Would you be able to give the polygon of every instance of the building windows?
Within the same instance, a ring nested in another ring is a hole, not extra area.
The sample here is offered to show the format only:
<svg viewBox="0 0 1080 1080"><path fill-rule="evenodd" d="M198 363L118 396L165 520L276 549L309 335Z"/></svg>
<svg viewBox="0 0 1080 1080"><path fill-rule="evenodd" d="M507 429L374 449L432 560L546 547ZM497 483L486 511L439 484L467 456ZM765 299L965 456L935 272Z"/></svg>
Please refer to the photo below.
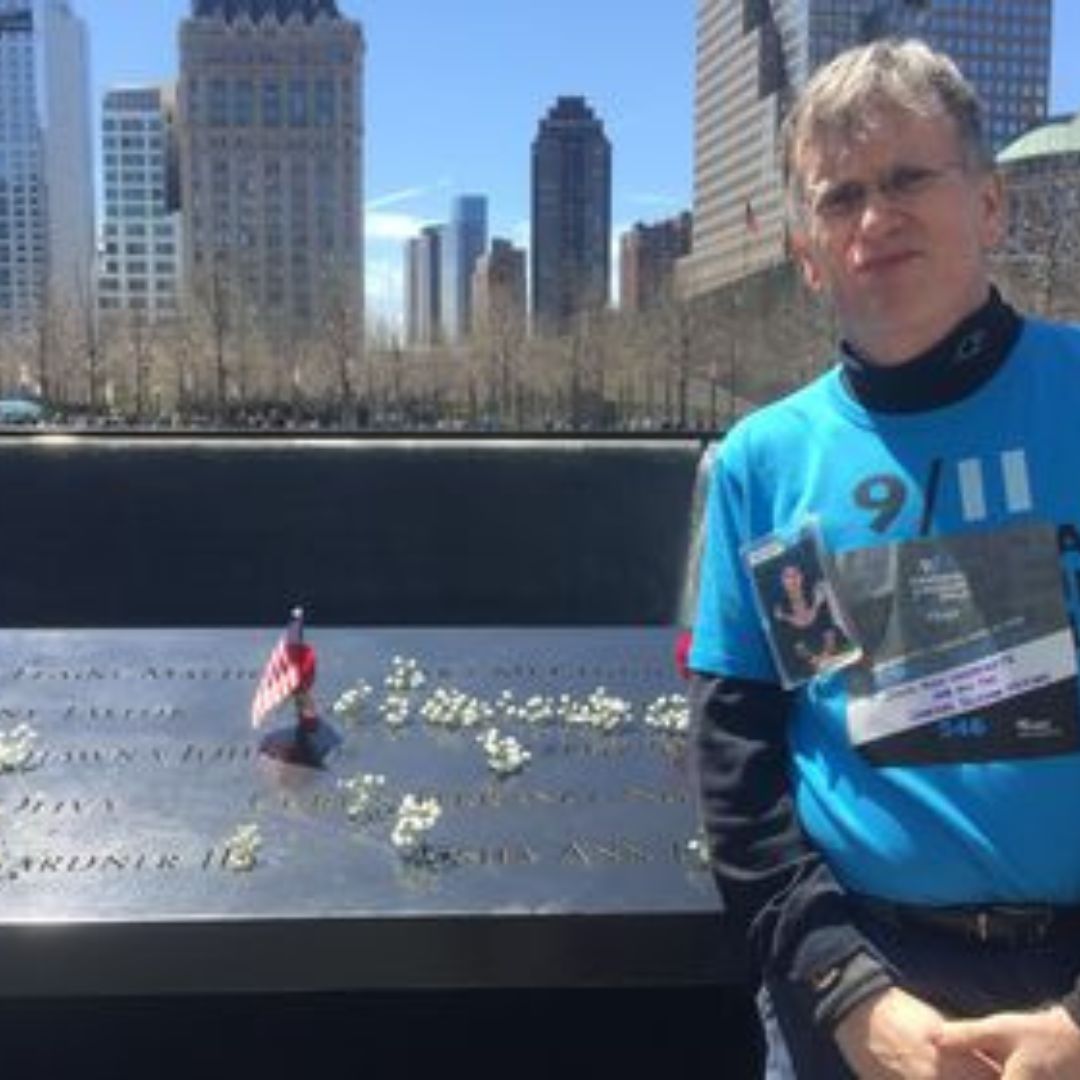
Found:
<svg viewBox="0 0 1080 1080"><path fill-rule="evenodd" d="M261 108L263 125L269 127L280 127L282 120L282 109L281 86L276 80L267 80L262 83L262 99Z"/></svg>
<svg viewBox="0 0 1080 1080"><path fill-rule="evenodd" d="M236 80L233 89L233 125L240 127L248 127L254 125L254 87L252 81L248 79Z"/></svg>
<svg viewBox="0 0 1080 1080"><path fill-rule="evenodd" d="M336 121L335 96L335 89L333 81L329 79L318 79L314 85L314 119L316 127L332 127Z"/></svg>
<svg viewBox="0 0 1080 1080"><path fill-rule="evenodd" d="M289 82L289 126L296 128L308 126L308 86L306 80L292 78Z"/></svg>
<svg viewBox="0 0 1080 1080"><path fill-rule="evenodd" d="M227 125L228 117L228 109L227 86L226 80L218 78L210 81L208 107L208 122L211 127L223 127Z"/></svg>

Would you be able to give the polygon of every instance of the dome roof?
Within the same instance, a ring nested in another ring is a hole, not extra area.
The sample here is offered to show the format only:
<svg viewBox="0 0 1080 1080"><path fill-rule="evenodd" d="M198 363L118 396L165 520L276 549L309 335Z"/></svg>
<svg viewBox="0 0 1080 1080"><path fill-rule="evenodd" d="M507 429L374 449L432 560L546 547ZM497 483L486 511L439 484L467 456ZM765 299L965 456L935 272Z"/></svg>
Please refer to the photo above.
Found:
<svg viewBox="0 0 1080 1080"><path fill-rule="evenodd" d="M1007 165L1036 158L1075 153L1080 153L1080 112L1072 116L1055 117L1021 135L998 154L996 160L999 165Z"/></svg>

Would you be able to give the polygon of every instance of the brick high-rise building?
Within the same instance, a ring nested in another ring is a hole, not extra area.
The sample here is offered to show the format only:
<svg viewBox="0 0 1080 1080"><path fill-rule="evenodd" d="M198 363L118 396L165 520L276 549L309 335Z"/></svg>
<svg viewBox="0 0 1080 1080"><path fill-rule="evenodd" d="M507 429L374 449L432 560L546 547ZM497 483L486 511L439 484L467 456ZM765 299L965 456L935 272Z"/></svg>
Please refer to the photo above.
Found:
<svg viewBox="0 0 1080 1080"><path fill-rule="evenodd" d="M688 211L677 216L651 225L638 223L620 236L620 309L630 312L641 312L672 297L675 285L675 268L678 260L691 252L692 216Z"/></svg>
<svg viewBox="0 0 1080 1080"><path fill-rule="evenodd" d="M579 312L605 307L609 299L611 207L611 146L601 123L583 97L560 97L541 122L532 147L532 288L534 328L543 333L565 330Z"/></svg>
<svg viewBox="0 0 1080 1080"><path fill-rule="evenodd" d="M478 337L516 338L524 333L527 313L526 278L526 256L524 250L516 247L507 239L493 238L490 251L477 260L472 277L473 317L473 334Z"/></svg>
<svg viewBox="0 0 1080 1080"><path fill-rule="evenodd" d="M358 344L362 339L363 283L363 115L362 70L364 40L360 24L342 17L334 0L195 0L180 30L181 198L185 233L184 265L187 287L193 296L220 295L258 315L261 326L291 340L316 333L330 305L349 311Z"/></svg>

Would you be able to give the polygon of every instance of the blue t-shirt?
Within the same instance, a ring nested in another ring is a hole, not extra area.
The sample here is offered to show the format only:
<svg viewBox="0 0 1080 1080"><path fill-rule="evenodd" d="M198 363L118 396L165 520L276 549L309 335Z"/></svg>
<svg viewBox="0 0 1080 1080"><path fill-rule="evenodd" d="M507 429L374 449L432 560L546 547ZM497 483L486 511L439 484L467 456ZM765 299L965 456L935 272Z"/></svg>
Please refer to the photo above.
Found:
<svg viewBox="0 0 1080 1080"><path fill-rule="evenodd" d="M979 389L958 403L917 413L873 414L852 399L836 368L793 395L750 416L722 444L710 486L691 666L700 671L774 682L779 678L767 630L743 557L745 546L769 536L796 533L803 521L815 520L829 560L908 543L978 534L1003 534L1018 527L1039 528L1055 541L1069 615L1075 621L1080 610L1080 331L1029 319L1005 365ZM1080 754L1073 749L988 760L873 761L853 743L848 723L855 696L852 668L819 675L797 690L790 734L792 779L801 823L845 886L857 892L914 903L946 904L998 901L1080 903L1080 843L1072 831L1080 821ZM873 718L874 698L859 707Z"/></svg>

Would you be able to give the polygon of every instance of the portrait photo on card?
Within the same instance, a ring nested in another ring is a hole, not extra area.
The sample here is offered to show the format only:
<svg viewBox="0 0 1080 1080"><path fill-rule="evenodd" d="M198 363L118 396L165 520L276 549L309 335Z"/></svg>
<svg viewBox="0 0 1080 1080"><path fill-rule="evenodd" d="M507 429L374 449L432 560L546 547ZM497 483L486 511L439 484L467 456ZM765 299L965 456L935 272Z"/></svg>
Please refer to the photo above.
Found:
<svg viewBox="0 0 1080 1080"><path fill-rule="evenodd" d="M853 638L838 602L815 526L807 525L790 542L772 536L748 547L744 555L752 580L757 604L783 685L788 688L804 684L816 676L853 663L861 657L861 650Z"/></svg>

